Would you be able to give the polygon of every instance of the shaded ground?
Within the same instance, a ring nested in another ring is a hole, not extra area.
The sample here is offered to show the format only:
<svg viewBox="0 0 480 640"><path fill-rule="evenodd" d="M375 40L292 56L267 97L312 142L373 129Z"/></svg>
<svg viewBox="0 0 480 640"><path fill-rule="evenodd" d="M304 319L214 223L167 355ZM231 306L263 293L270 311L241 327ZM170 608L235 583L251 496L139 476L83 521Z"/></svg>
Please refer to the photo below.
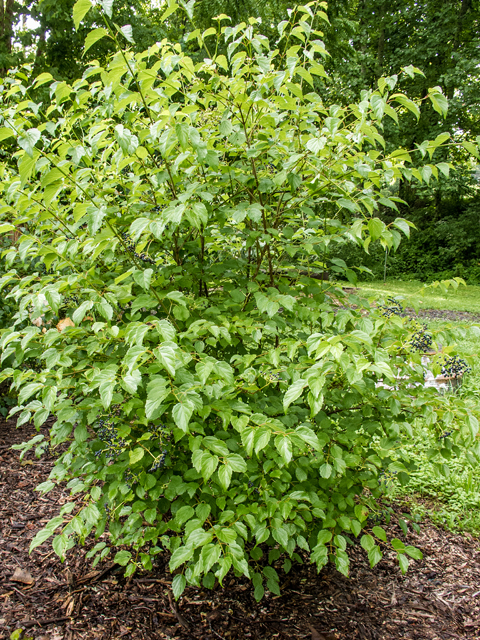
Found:
<svg viewBox="0 0 480 640"><path fill-rule="evenodd" d="M480 542L472 538L452 535L425 524L420 535L410 534L407 542L423 549L424 561L415 562L406 576L402 576L392 557L385 557L372 572L360 546L350 548L352 571L348 580L328 566L318 575L311 565L294 565L288 575L282 573L282 597L270 595L257 605L250 586L243 578L227 580L225 590L209 591L191 588L186 590L176 609L170 595L171 576L164 564L127 582L122 576L123 569L107 563L92 571L84 549L73 551L63 566L46 542L28 556L29 541L67 499L67 492L56 489L42 498L32 489L47 478L52 463L52 458L37 459L30 452L21 465L18 452L9 450L8 446L32 436L33 428L27 425L16 431L12 422L0 424L0 639L7 639L16 627L28 628L27 636L45 640L152 639L271 639L290 640L298 638L317 640L364 639L480 639ZM17 569L30 573L34 583L28 584L12 580ZM388 534L406 540L398 526L391 523Z"/></svg>

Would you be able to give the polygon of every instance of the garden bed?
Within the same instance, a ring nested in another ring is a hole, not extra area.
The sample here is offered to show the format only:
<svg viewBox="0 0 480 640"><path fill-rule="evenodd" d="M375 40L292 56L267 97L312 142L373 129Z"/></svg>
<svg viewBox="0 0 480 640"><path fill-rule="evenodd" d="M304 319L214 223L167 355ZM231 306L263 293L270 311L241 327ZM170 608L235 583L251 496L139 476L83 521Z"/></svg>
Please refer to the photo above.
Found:
<svg viewBox="0 0 480 640"><path fill-rule="evenodd" d="M67 492L57 489L42 497L32 490L47 477L53 461L48 455L39 460L30 452L20 464L19 453L7 447L30 438L35 429L27 424L16 431L12 422L0 424L0 639L7 639L16 627L27 629L27 635L46 640L171 638L213 640L217 638L233 639L306 638L317 640L410 638L418 640L480 638L480 556L478 540L444 532L429 524L423 526L420 534L410 533L407 541L423 550L424 560L413 564L406 576L402 576L394 558L388 555L371 571L361 546L350 547L351 577L346 579L329 565L318 576L313 565L294 565L288 575L281 573L282 596L271 595L256 604L252 587L245 579L226 578L224 590L209 591L187 587L176 609L170 594L171 575L162 562L151 572L135 576L128 582L122 577L123 569L108 561L93 570L82 549L71 552L63 565L46 542L28 556L29 541L68 499ZM393 521L388 528L389 535L405 539L400 529ZM16 570L23 570L23 582L11 580Z"/></svg>

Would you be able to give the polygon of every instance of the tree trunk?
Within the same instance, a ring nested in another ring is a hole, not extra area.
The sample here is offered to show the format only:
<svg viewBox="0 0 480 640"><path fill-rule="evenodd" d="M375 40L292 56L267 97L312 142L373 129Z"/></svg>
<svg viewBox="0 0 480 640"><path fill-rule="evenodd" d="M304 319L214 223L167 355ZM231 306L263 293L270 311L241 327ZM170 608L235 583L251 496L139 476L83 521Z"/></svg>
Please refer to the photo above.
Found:
<svg viewBox="0 0 480 640"><path fill-rule="evenodd" d="M11 53L12 49L13 22L14 14L14 0L0 0L0 55L3 59L0 63L0 75L4 75L6 71L6 57Z"/></svg>
<svg viewBox="0 0 480 640"><path fill-rule="evenodd" d="M460 11L458 16L455 37L453 45L454 52L459 48L460 42L461 33L463 25L463 21L466 14L472 7L472 0L462 0Z"/></svg>
<svg viewBox="0 0 480 640"><path fill-rule="evenodd" d="M380 11L380 29L378 43L377 48L376 73L378 79L383 75L383 64L385 45L385 10L386 8L385 3L382 3Z"/></svg>

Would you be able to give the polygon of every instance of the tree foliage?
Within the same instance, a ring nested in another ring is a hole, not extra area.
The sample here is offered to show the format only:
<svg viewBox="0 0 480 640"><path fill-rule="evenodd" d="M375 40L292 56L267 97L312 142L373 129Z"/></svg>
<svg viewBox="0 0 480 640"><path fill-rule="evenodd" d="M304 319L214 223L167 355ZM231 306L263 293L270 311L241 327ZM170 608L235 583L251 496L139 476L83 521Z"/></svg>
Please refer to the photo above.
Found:
<svg viewBox="0 0 480 640"><path fill-rule="evenodd" d="M399 217L387 225L376 216L381 205L396 211L399 200L384 191L394 179L424 180L446 169L432 160L446 141L445 136L421 145L429 164L419 165L405 149L385 150L383 122L419 107L396 89L396 78L379 78L378 89L364 92L356 104L326 107L315 87L326 53L318 34L325 19L322 3L310 2L278 25L278 42L271 46L256 18L234 27L220 15L214 33L195 36L207 53L195 64L178 43L165 40L140 53L120 48L104 67L94 61L76 83L56 82L43 73L31 85L24 73L11 74L5 82L0 137L11 151L1 164L0 232L22 229L20 241L3 252L9 270L0 281L19 308L13 324L1 337L3 375L18 392L19 425L31 419L38 428L54 415L49 444L63 448L43 492L66 480L73 495L83 491L84 501L68 503L33 540L32 549L52 536L59 557L91 535L109 534L91 552L97 562L119 546L115 559L131 575L139 566L149 569L156 554L169 550L175 597L189 584L211 587L231 570L252 578L258 600L266 588L278 594L278 574L273 565L281 554L297 560L304 551L320 570L330 559L345 575L348 571L347 544L360 535L373 567L380 559L387 534L380 527L361 535L382 494L381 472L397 473L404 483L413 464L401 443L412 435L416 419L424 420L441 445L432 454L467 447L476 461L478 422L470 401L424 389L420 355L411 349L412 326L398 316L345 293L320 275L327 270L355 281L356 271L327 255L330 245L397 246L410 223ZM105 1L105 31L87 35L87 44L101 35L120 46L130 35L109 20L109 3ZM387 544L397 552L402 570L421 552L395 539ZM51 89L49 107L31 101L30 92L44 82ZM425 97L445 116L446 100L437 87ZM35 272L23 277L20 266L34 264ZM23 364L33 358L41 364L38 371ZM454 434L439 441L446 428Z"/></svg>

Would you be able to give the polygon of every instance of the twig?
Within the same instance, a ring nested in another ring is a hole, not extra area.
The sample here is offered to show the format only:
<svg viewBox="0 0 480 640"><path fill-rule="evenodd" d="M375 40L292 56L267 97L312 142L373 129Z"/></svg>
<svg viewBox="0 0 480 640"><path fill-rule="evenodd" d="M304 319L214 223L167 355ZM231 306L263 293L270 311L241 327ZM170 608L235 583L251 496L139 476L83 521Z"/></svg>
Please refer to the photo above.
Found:
<svg viewBox="0 0 480 640"><path fill-rule="evenodd" d="M63 617L45 619L41 620L25 621L20 622L21 627L27 628L31 628L37 625L41 627L47 625L59 622L68 621L74 620L77 617L67 616L61 616Z"/></svg>
<svg viewBox="0 0 480 640"><path fill-rule="evenodd" d="M185 618L181 615L174 601L173 601L170 593L168 593L169 602L172 609L173 610L178 621L184 628L188 629L190 628L189 624Z"/></svg>

